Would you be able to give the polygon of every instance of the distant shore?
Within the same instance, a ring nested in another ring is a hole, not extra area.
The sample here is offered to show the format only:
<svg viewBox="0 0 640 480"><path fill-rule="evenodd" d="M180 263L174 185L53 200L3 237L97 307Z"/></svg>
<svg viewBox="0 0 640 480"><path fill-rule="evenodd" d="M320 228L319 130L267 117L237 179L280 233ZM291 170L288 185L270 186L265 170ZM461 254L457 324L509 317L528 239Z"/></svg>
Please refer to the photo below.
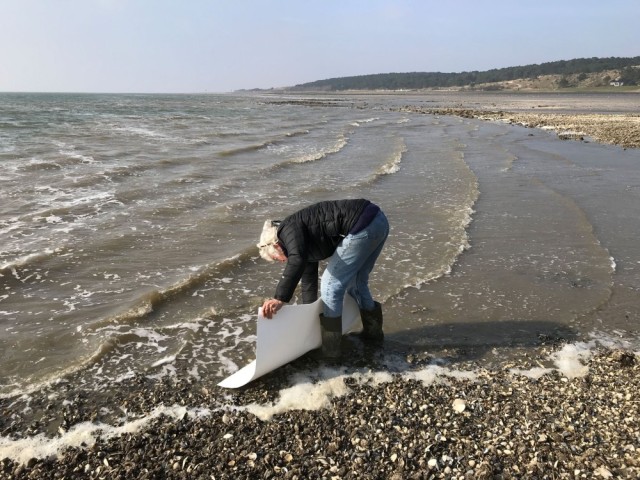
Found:
<svg viewBox="0 0 640 480"><path fill-rule="evenodd" d="M620 146L624 148L640 148L640 94L637 90L632 92L612 91L593 92L561 91L543 91L539 90L490 92L462 90L432 90L428 91L401 92L385 91L365 91L300 93L288 92L284 99L274 95L273 103L284 103L311 106L346 106L349 101L356 108L366 109L376 105L378 98L393 99L397 111L438 115L450 115L492 121L498 121L528 127L555 131L560 138L589 141Z"/></svg>

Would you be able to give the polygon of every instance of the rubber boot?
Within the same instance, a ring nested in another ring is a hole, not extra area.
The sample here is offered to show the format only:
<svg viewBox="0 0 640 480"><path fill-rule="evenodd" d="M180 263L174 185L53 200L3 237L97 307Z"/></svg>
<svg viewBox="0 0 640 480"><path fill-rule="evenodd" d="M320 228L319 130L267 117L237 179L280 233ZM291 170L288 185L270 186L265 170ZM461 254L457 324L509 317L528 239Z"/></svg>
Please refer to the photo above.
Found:
<svg viewBox="0 0 640 480"><path fill-rule="evenodd" d="M341 353L342 325L342 317L326 317L322 314L320 314L321 331L322 341L322 353L324 357L334 359L340 357Z"/></svg>
<svg viewBox="0 0 640 480"><path fill-rule="evenodd" d="M384 338L384 334L382 329L383 319L381 304L375 301L373 310L366 310L360 309L360 313L363 326L363 329L360 335L362 340L374 343L378 343L382 342Z"/></svg>

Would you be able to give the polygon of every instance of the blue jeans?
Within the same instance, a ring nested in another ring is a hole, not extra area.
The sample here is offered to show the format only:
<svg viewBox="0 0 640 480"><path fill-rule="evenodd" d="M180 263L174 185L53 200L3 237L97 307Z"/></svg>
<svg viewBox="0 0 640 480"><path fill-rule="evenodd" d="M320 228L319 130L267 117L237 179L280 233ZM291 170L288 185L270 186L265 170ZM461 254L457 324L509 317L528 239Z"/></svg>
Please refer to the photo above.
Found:
<svg viewBox="0 0 640 480"><path fill-rule="evenodd" d="M322 311L326 317L337 317L342 315L344 296L346 292L355 299L359 307L364 310L372 310L375 305L368 286L369 276L382 249L389 233L389 225L386 217L381 210L365 229L355 234L348 234L340 243L335 253L331 256L321 279L321 294L324 306Z"/></svg>

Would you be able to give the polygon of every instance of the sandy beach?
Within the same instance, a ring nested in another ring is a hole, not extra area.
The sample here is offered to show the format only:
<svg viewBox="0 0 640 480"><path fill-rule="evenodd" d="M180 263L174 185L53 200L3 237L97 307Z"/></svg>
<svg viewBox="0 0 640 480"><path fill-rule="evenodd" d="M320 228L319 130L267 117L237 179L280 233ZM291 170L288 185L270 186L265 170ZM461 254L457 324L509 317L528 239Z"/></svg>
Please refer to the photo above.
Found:
<svg viewBox="0 0 640 480"><path fill-rule="evenodd" d="M401 370L385 363L382 352L368 352L355 339L344 340L354 345L340 364L327 364L309 354L239 390L223 390L210 381L199 381L179 369L175 376L155 379L140 375L122 380L117 389L100 393L100 401L71 376L23 396L0 398L0 479L237 479L241 478L332 479L575 479L640 478L640 367L633 349L591 348L583 350L560 339L542 339L539 348L496 366L483 365L458 351L445 358L432 352L393 352L403 358ZM640 148L640 115L628 112L609 114L582 112L526 111L540 106L534 99L529 106L497 105L493 99L482 105L404 106L400 110L437 115L453 115L551 130L569 141L590 141L630 148ZM311 371L319 372L317 377L297 377ZM295 401L303 393L308 403L301 405Z"/></svg>

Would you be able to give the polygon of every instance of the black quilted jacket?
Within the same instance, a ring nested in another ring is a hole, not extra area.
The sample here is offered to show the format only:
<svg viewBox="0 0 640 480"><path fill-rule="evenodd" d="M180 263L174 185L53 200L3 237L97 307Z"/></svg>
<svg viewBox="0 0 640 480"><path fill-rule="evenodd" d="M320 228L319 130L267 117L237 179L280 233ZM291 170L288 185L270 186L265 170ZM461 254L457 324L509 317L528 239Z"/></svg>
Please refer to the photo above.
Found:
<svg viewBox="0 0 640 480"><path fill-rule="evenodd" d="M321 202L302 209L285 218L278 227L278 238L287 256L287 264L277 287L274 298L286 302L290 301L298 284L302 279L302 299L304 303L311 303L317 299L318 281L318 262L331 256L336 250L340 242L355 224L363 210L370 202L364 199L355 200L341 200Z"/></svg>

